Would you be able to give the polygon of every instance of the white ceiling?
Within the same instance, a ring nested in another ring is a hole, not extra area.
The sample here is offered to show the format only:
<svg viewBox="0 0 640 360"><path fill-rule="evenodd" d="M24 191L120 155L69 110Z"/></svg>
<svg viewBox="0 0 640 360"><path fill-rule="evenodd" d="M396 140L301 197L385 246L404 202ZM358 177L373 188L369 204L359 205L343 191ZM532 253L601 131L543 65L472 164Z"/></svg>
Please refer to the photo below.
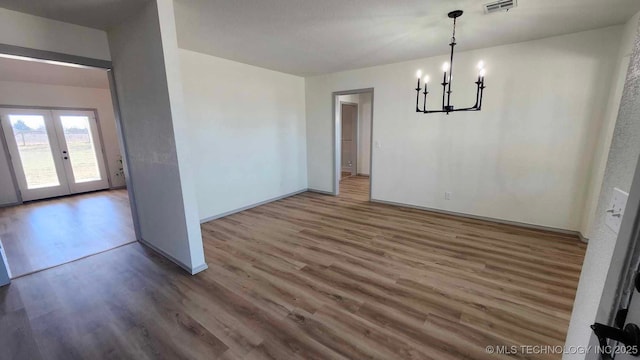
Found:
<svg viewBox="0 0 640 360"><path fill-rule="evenodd" d="M174 0L180 47L270 69L300 75L314 75L415 59L447 53L452 21L445 16L450 10L461 9L466 12L459 20L457 39L461 51L541 38L624 23L640 9L640 0L518 0L518 7L506 13L484 15L482 5L490 0ZM1 7L100 29L107 29L135 12L146 0L0 0Z"/></svg>
<svg viewBox="0 0 640 360"><path fill-rule="evenodd" d="M40 62L19 60L14 59L0 58L0 81L7 81L70 86L107 89L109 86L106 70L96 69L79 68L48 64Z"/></svg>
<svg viewBox="0 0 640 360"><path fill-rule="evenodd" d="M0 0L0 7L6 8L12 10L80 25L105 30L127 18L128 15L133 14L145 3L150 0Z"/></svg>
<svg viewBox="0 0 640 360"><path fill-rule="evenodd" d="M403 61L447 53L452 24L446 13L460 8L466 12L458 21L457 42L460 50L474 49L547 37L624 23L640 9L640 0L518 0L518 7L508 12L484 15L482 5L491 0L233 0L174 0L180 47L283 72L306 76Z"/></svg>

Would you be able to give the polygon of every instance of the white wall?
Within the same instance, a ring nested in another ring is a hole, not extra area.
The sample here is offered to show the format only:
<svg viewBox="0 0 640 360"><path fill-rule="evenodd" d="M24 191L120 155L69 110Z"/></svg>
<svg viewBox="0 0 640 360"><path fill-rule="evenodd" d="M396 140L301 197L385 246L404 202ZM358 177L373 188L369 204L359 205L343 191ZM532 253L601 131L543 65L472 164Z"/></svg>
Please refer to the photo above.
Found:
<svg viewBox="0 0 640 360"><path fill-rule="evenodd" d="M172 0L159 0L147 4L140 12L109 32L109 41L113 64L125 143L127 147L129 179L133 189L142 240L168 256L181 266L193 273L206 269L196 199L186 132L186 118L184 114L180 70Z"/></svg>
<svg viewBox="0 0 640 360"><path fill-rule="evenodd" d="M106 32L99 30L35 16L0 8L0 43L29 48L105 60L110 60L109 46Z"/></svg>
<svg viewBox="0 0 640 360"><path fill-rule="evenodd" d="M191 150L195 160L194 166L200 218L209 219L231 211L307 188L304 78L285 74L182 49L180 54L184 96L188 120L188 128Z"/></svg>
<svg viewBox="0 0 640 360"><path fill-rule="evenodd" d="M373 199L383 200L575 231L580 228L597 134L603 119L616 61L622 26L608 28L456 54L455 90L452 102L458 106L471 106L475 98L476 62L482 58L487 64L488 70L484 105L482 112L427 115L415 113L414 71L420 68L434 78L441 76L439 70L446 56L306 78L306 97L309 188L332 191L332 143L331 92L373 87L375 93L373 138ZM438 104L441 90L432 86L431 107ZM450 201L444 201L444 191L453 193Z"/></svg>
<svg viewBox="0 0 640 360"><path fill-rule="evenodd" d="M601 187L597 190L599 194L588 246L579 283L566 342L567 346L587 346L591 338L591 345L598 344L589 327L594 321L608 323L618 281L628 249L628 238L622 241L618 240L618 235L606 226L605 221L606 210L614 187L629 192L640 152L640 78L640 42L638 22L640 18L640 12L630 20L625 27L622 45L618 59L627 58L626 64L631 63L630 67L622 69L625 79L622 100L617 99L616 104L620 105L613 122L606 126L613 129L604 132L609 146L604 154L606 169L602 171L603 177L600 181ZM584 356L574 355L566 355L564 359L584 359ZM636 44L630 63L627 56ZM588 358L596 359L595 355ZM620 91L614 88L614 92Z"/></svg>
<svg viewBox="0 0 640 360"><path fill-rule="evenodd" d="M0 81L0 105L23 106L61 107L76 108L87 108L96 109L98 113L98 121L100 128L109 172L108 176L113 187L125 186L123 178L115 175L120 166L118 161L120 157L120 150L116 130L115 120L110 92L108 89L90 88L15 82ZM17 202L17 197L13 183L7 181L11 179L8 172L1 171L0 176L0 205ZM8 165L5 159L4 150L0 147L0 169L5 169Z"/></svg>

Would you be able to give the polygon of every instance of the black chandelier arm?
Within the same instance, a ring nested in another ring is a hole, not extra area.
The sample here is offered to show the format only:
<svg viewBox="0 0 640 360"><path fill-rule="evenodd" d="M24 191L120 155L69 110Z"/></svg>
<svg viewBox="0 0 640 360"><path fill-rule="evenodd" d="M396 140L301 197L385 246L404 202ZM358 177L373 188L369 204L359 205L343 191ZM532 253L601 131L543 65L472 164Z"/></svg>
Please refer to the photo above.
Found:
<svg viewBox="0 0 640 360"><path fill-rule="evenodd" d="M478 86L478 96L477 98L475 107L476 107L480 110L482 106L483 94L484 90L486 87L484 84L484 79L483 77L479 85Z"/></svg>
<svg viewBox="0 0 640 360"><path fill-rule="evenodd" d="M482 107L482 97L483 91L486 86L484 86L484 79L483 79L478 86L477 96L475 105L471 107L464 108L452 109L447 112L466 111L480 111Z"/></svg>
<svg viewBox="0 0 640 360"><path fill-rule="evenodd" d="M427 110L419 111L417 112L424 113L445 113L447 114L452 112L467 111L479 111L482 109L478 107L469 107L467 108L462 108L446 110Z"/></svg>
<svg viewBox="0 0 640 360"><path fill-rule="evenodd" d="M438 110L428 110L427 107L426 96L429 92L425 90L423 93L424 97L423 110L420 110L419 105L419 97L421 88L416 88L417 94L416 112L425 113L448 113L460 111L480 111L482 107L483 92L486 87L484 84L484 78L481 78L481 80L475 82L477 86L476 101L472 107L460 108L457 109L449 105L445 105L444 100L444 91L443 94L443 104L442 109ZM442 83L443 87L446 87L447 83Z"/></svg>
<svg viewBox="0 0 640 360"><path fill-rule="evenodd" d="M479 85L478 88L478 93L475 105L471 107L455 109L450 110L450 112L463 111L480 111L482 107L482 97L483 91L486 86L484 86L484 80L482 80Z"/></svg>
<svg viewBox="0 0 640 360"><path fill-rule="evenodd" d="M473 107L461 108L451 110L451 112L462 111L479 111L480 109L480 107L474 106Z"/></svg>
<svg viewBox="0 0 640 360"><path fill-rule="evenodd" d="M446 80L446 74L445 72L443 83L440 84L443 86L442 102L442 106L443 110L445 108L446 94L446 88L448 84L448 83Z"/></svg>
<svg viewBox="0 0 640 360"><path fill-rule="evenodd" d="M444 110L423 110L425 111L421 111L421 113L429 114L430 113L446 113L446 111Z"/></svg>
<svg viewBox="0 0 640 360"><path fill-rule="evenodd" d="M423 94L424 94L424 98L423 107L424 108L423 112L427 110L427 95L429 92L427 90L427 86L425 83L425 88Z"/></svg>
<svg viewBox="0 0 640 360"><path fill-rule="evenodd" d="M478 107L479 105L480 95L480 91L481 83L479 79L476 83L477 85L476 97L476 101L474 107Z"/></svg>
<svg viewBox="0 0 640 360"><path fill-rule="evenodd" d="M463 108L447 110L429 110L420 111L418 112L428 114L435 113L445 113L447 114L452 112L467 111L479 111L482 109L478 107L469 107L467 108Z"/></svg>
<svg viewBox="0 0 640 360"><path fill-rule="evenodd" d="M480 111L480 108L470 107L471 108L467 108L453 109L448 111L446 110L431 110L421 111L420 113L430 114L433 113L443 113L447 114L452 112L465 111Z"/></svg>
<svg viewBox="0 0 640 360"><path fill-rule="evenodd" d="M475 82L476 86L477 84L476 101L474 107L476 107L480 108L482 103L482 96L484 88L485 88L484 83L484 78L479 76L478 81Z"/></svg>

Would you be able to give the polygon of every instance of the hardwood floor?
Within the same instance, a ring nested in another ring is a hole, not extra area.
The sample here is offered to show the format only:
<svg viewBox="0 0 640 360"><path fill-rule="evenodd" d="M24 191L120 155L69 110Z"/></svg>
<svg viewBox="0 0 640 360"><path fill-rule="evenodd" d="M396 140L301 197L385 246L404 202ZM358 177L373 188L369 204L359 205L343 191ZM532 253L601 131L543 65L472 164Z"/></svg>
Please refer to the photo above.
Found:
<svg viewBox="0 0 640 360"><path fill-rule="evenodd" d="M127 190L113 190L96 192L28 203L12 207L0 208L0 239L5 249L11 271L14 277L55 266L135 241L135 237Z"/></svg>
<svg viewBox="0 0 640 360"><path fill-rule="evenodd" d="M0 358L59 359L89 358L170 359L502 359L513 358L560 359L560 355L547 354L535 356L486 354L486 345L563 345L585 247L575 237L367 202L352 192L369 184L358 177L343 180L340 198L308 192L202 224L208 270L191 277L168 261L137 243L21 278L0 292Z"/></svg>
<svg viewBox="0 0 640 360"><path fill-rule="evenodd" d="M359 176L353 176L346 178L341 179L340 184L340 189L339 193L341 198L346 198L362 202L369 202L369 193L370 189L369 184L370 181L368 177L357 175Z"/></svg>

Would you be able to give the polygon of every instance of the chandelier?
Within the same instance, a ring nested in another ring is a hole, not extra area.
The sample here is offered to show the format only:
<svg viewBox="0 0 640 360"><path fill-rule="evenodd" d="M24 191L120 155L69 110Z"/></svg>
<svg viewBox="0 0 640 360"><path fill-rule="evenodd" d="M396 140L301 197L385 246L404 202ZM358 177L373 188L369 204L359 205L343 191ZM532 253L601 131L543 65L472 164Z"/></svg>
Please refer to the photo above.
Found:
<svg viewBox="0 0 640 360"><path fill-rule="evenodd" d="M416 112L425 113L444 113L448 114L452 112L461 111L480 111L482 106L483 92L485 88L484 83L485 73L484 64L481 60L478 65L478 77L476 83L476 95L475 106L464 108L455 108L451 104L452 82L453 64L454 48L456 44L455 32L456 28L456 19L463 14L463 10L456 10L448 13L448 17L453 19L453 34L449 46L451 47L450 62L444 62L442 69L444 73L442 85L443 86L442 103L442 108L438 110L427 110L427 100L429 77L428 75L424 77L424 89L423 93L424 98L422 111L419 106L421 87L422 72L418 70L417 75L418 81L416 90L417 94L416 99Z"/></svg>

